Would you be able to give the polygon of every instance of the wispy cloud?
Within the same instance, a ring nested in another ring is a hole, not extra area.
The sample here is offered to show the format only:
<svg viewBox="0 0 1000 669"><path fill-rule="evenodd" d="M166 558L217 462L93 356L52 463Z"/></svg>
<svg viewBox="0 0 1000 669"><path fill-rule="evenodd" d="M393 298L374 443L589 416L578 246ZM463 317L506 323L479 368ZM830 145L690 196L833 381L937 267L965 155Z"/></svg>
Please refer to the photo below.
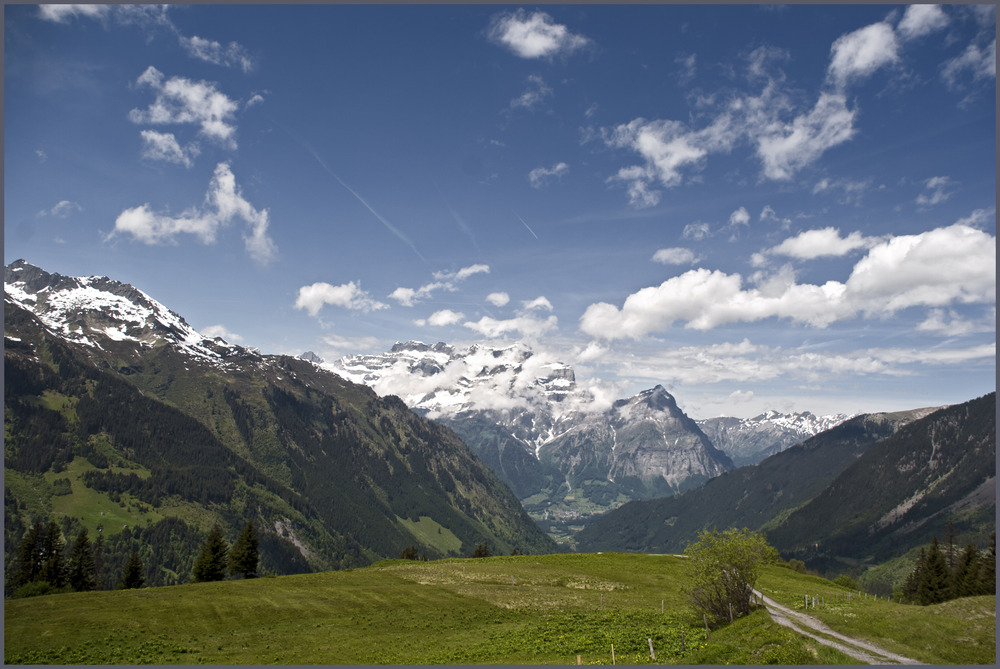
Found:
<svg viewBox="0 0 1000 669"><path fill-rule="evenodd" d="M514 212L514 214L523 225L535 239L538 239L538 235L534 231L521 216Z"/></svg>
<svg viewBox="0 0 1000 669"><path fill-rule="evenodd" d="M534 169L529 172L528 178L532 187L538 189L550 183L552 179L559 179L569 173L569 167L567 163L563 162L558 162L550 168L540 167Z"/></svg>
<svg viewBox="0 0 1000 669"><path fill-rule="evenodd" d="M924 181L925 191L916 198L917 203L922 206L933 206L946 201L951 197L952 191L946 190L955 183L947 176L935 176Z"/></svg>
<svg viewBox="0 0 1000 669"><path fill-rule="evenodd" d="M200 332L204 337L212 339L219 337L230 343L240 343L245 339L240 335L229 331L224 325L216 324L201 329Z"/></svg>
<svg viewBox="0 0 1000 669"><path fill-rule="evenodd" d="M924 4L914 4L908 6L902 18L896 28L897 33L903 40L911 40L944 28L951 21L940 5Z"/></svg>
<svg viewBox="0 0 1000 669"><path fill-rule="evenodd" d="M67 218L72 214L83 210L82 206L75 202L67 200L62 200L52 207L51 209L39 211L37 216L42 217L49 216L59 218Z"/></svg>
<svg viewBox="0 0 1000 669"><path fill-rule="evenodd" d="M225 46L216 41L196 36L187 37L179 35L179 42L182 47L191 56L213 64L229 67L239 67L243 72L248 73L253 69L253 63L248 51L238 43L232 42Z"/></svg>
<svg viewBox="0 0 1000 669"><path fill-rule="evenodd" d="M664 248L656 251L650 260L667 265L681 265L694 264L698 259L692 250L685 248Z"/></svg>
<svg viewBox="0 0 1000 669"><path fill-rule="evenodd" d="M195 157L200 154L200 147L195 141L182 148L173 133L163 133L152 130L144 130L140 133L143 140L142 157L152 160L159 160L182 165L188 168L193 166Z"/></svg>
<svg viewBox="0 0 1000 669"><path fill-rule="evenodd" d="M849 81L866 77L883 67L898 62L898 45L895 32L890 24L883 22L878 22L841 36L831 46L831 61L828 68L828 78L839 88L843 88Z"/></svg>
<svg viewBox="0 0 1000 669"><path fill-rule="evenodd" d="M524 9L494 15L487 33L491 40L506 47L516 55L525 59L546 58L570 54L589 44L588 39L580 35L573 34L565 25L557 24L549 14L538 11L528 14Z"/></svg>
<svg viewBox="0 0 1000 669"><path fill-rule="evenodd" d="M258 263L266 265L276 257L277 249L268 234L269 214L267 209L257 210L243 196L228 163L221 163L216 166L203 206L187 209L179 216L156 213L146 204L123 211L116 219L114 228L105 239L123 235L131 236L134 240L147 244L176 243L177 236L190 233L206 244L215 243L219 229L227 226L234 218L243 220L247 225L244 235L245 246L248 253Z"/></svg>
<svg viewBox="0 0 1000 669"><path fill-rule="evenodd" d="M458 290L458 285L473 275L485 273L489 273L490 269L488 265L482 264L475 264L453 272L437 272L433 274L434 281L426 284L416 289L405 287L397 287L389 296L403 306L411 307L417 302L429 298L436 292L440 290L451 292Z"/></svg>
<svg viewBox="0 0 1000 669"><path fill-rule="evenodd" d="M86 4L44 4L39 6L39 16L46 20L61 23L66 23L73 18L84 17L101 19L106 17L110 14L112 7L108 5Z"/></svg>
<svg viewBox="0 0 1000 669"><path fill-rule="evenodd" d="M522 109L531 110L540 105L546 98L551 96L553 92L551 88L547 86L541 76L537 75L530 75L527 80L527 87L523 93L510 101L510 109Z"/></svg>

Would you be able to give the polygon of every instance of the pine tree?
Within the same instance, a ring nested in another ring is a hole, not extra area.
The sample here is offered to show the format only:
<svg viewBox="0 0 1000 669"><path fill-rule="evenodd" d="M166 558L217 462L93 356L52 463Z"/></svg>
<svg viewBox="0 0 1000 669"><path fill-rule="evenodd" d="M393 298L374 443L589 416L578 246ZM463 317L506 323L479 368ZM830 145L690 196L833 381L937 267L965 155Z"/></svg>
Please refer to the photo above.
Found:
<svg viewBox="0 0 1000 669"><path fill-rule="evenodd" d="M996 566L995 537L995 530L991 535L991 544L987 554L981 561L980 565L978 594L983 595L995 594L996 588L995 570Z"/></svg>
<svg viewBox="0 0 1000 669"><path fill-rule="evenodd" d="M39 577L50 584L54 588L60 588L66 584L67 573L64 553L65 543L62 538L62 530L54 520L49 523L42 541L42 555L43 563Z"/></svg>
<svg viewBox="0 0 1000 669"><path fill-rule="evenodd" d="M14 583L15 587L33 582L39 578L42 570L42 542L45 530L43 525L40 521L33 524L23 538L18 548L18 560L17 575Z"/></svg>
<svg viewBox="0 0 1000 669"><path fill-rule="evenodd" d="M95 568L94 557L87 529L83 528L78 535L69 554L68 565L68 581L75 591L89 591L95 589Z"/></svg>
<svg viewBox="0 0 1000 669"><path fill-rule="evenodd" d="M955 559L954 561L955 550L954 546L955 534L953 522L949 519L946 527L945 540L948 546L947 563L950 572L954 572L955 568Z"/></svg>
<svg viewBox="0 0 1000 669"><path fill-rule="evenodd" d="M926 551L922 546L918 557L910 574L905 581L902 590L907 601L912 603L917 601L917 595L920 584L923 577L923 572L926 561Z"/></svg>
<svg viewBox="0 0 1000 669"><path fill-rule="evenodd" d="M246 578L256 578L259 559L259 543L254 525L248 521L231 548L228 557L230 573L234 575L239 574Z"/></svg>
<svg viewBox="0 0 1000 669"><path fill-rule="evenodd" d="M492 557L492 552L489 546L488 542L484 542L478 545L471 556L473 558Z"/></svg>
<svg viewBox="0 0 1000 669"><path fill-rule="evenodd" d="M927 553L922 576L917 592L917 600L921 605L925 605L943 602L950 598L950 574L948 570L946 559L939 549L937 538L934 537Z"/></svg>
<svg viewBox="0 0 1000 669"><path fill-rule="evenodd" d="M134 589L143 587L145 581L143 571L143 564L139 555L138 551L133 550L130 555L123 568L121 580L118 585L118 589Z"/></svg>
<svg viewBox="0 0 1000 669"><path fill-rule="evenodd" d="M95 584L95 588L99 590L104 590L108 588L107 578L105 574L104 543L103 533L99 532L97 538L92 545L92 551L94 566Z"/></svg>
<svg viewBox="0 0 1000 669"><path fill-rule="evenodd" d="M219 581L224 579L226 574L228 546L225 541L221 527L216 524L202 545L193 569L193 574L195 582Z"/></svg>
<svg viewBox="0 0 1000 669"><path fill-rule="evenodd" d="M413 560L417 560L419 555L419 551L415 545L411 545L406 548L402 551L400 555L400 559Z"/></svg>
<svg viewBox="0 0 1000 669"><path fill-rule="evenodd" d="M969 542L959 559L952 581L952 594L957 597L964 597L977 594L979 586L979 559L977 546Z"/></svg>

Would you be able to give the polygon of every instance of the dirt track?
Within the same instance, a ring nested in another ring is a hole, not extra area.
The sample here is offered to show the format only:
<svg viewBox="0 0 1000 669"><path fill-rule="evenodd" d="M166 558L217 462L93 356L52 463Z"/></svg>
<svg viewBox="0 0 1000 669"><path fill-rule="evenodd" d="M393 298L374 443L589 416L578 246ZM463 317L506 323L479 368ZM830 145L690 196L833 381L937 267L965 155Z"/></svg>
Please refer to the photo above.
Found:
<svg viewBox="0 0 1000 669"><path fill-rule="evenodd" d="M923 662L888 651L870 642L850 637L834 631L821 621L804 613L795 611L777 603L755 590L755 594L761 599L775 623L789 627L794 631L840 651L857 660L870 664L906 664L915 665L924 664Z"/></svg>

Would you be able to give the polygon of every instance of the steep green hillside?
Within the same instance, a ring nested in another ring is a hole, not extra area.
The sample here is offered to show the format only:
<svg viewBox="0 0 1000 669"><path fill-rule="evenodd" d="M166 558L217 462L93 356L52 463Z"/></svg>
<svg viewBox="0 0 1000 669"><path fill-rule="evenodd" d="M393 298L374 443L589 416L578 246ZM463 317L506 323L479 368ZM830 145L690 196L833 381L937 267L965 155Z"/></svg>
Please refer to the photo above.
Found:
<svg viewBox="0 0 1000 669"><path fill-rule="evenodd" d="M870 446L894 433L902 424L914 419L920 412L902 412L895 414L874 414L858 416L754 465L741 467L710 480L698 488L673 496L654 500L630 502L592 522L575 537L579 550L614 550L679 552L704 529L737 527L760 528L773 519L803 504L817 494Z"/></svg>
<svg viewBox="0 0 1000 669"><path fill-rule="evenodd" d="M869 449L820 493L768 532L768 539L785 554L817 565L833 557L880 561L904 553L912 546L928 543L933 536L943 537L948 519L953 519L960 546L975 536L981 544L995 527L996 395L992 393L972 401L946 408L910 424Z"/></svg>
<svg viewBox="0 0 1000 669"><path fill-rule="evenodd" d="M378 398L372 391L293 358L264 356L231 346L221 363L186 355L170 345L139 346L134 342L101 340L98 348L69 343L43 329L33 315L7 301L5 316L5 523L8 557L28 524L39 518L64 517L64 533L81 524L95 533L99 524L109 541L129 526L129 545L142 541L139 530L170 521L191 528L194 539L180 546L183 553L217 520L233 535L250 519L262 532L262 563L277 573L358 566L398 554L412 544L430 557L467 554L484 541L500 552L549 553L556 545L534 525L510 490L448 429L411 413L396 397ZM184 561L165 565L149 544L143 544L151 584L185 581Z"/></svg>

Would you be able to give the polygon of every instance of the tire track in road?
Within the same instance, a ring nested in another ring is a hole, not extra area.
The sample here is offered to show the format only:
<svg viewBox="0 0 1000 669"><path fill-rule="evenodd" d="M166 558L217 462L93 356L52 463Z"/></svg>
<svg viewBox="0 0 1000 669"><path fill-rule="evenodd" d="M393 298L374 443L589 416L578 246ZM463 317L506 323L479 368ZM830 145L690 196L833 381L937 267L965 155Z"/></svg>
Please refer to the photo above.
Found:
<svg viewBox="0 0 1000 669"><path fill-rule="evenodd" d="M754 589L754 594L763 601L768 612L776 623L788 627L798 633L813 639L820 643L834 648L857 660L873 665L896 664L919 665L924 662L891 652L871 642L847 636L833 630L823 622L807 614L798 612L777 603Z"/></svg>

